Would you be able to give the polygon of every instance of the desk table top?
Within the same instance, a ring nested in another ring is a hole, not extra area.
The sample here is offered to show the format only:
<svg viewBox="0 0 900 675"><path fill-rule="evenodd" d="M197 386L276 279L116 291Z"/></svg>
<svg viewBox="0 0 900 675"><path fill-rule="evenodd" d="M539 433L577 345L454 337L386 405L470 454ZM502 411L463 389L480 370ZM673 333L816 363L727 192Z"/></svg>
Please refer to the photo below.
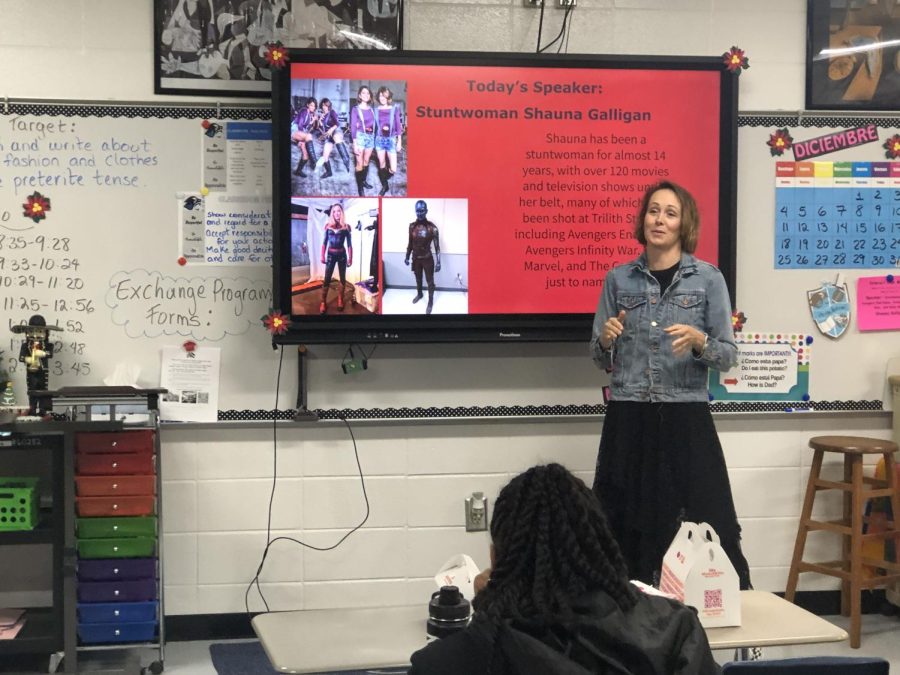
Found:
<svg viewBox="0 0 900 675"><path fill-rule="evenodd" d="M260 614L253 618L252 625L275 669L287 673L314 673L345 669L381 668L408 665L410 655L426 644L427 606L423 605L378 608L306 610ZM846 631L811 613L771 593L762 591L742 591L742 626L736 627L710 628L706 630L712 649L727 649L830 642L848 639Z"/></svg>

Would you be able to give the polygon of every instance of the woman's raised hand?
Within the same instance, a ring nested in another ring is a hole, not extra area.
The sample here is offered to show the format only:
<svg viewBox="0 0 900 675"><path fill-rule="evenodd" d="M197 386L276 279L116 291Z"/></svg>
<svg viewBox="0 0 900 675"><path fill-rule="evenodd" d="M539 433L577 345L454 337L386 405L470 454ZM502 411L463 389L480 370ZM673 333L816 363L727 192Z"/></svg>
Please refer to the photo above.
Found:
<svg viewBox="0 0 900 675"><path fill-rule="evenodd" d="M620 310L617 316L609 318L604 325L600 340L601 346L605 349L609 349L614 340L624 332L624 322L626 314L625 310Z"/></svg>

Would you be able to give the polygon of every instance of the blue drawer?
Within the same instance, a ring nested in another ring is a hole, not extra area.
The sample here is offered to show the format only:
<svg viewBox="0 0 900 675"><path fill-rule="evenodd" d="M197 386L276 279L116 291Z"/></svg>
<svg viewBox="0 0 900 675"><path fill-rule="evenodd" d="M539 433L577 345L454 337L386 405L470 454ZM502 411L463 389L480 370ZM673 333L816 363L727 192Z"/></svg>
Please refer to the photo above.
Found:
<svg viewBox="0 0 900 675"><path fill-rule="evenodd" d="M157 601L143 602L103 603L78 603L77 607L78 621L82 623L109 623L132 622L155 622L157 618Z"/></svg>
<svg viewBox="0 0 900 675"><path fill-rule="evenodd" d="M155 638L157 623L153 622L90 623L79 623L77 627L78 635L82 643L88 644L101 643L132 642L144 642L151 641Z"/></svg>

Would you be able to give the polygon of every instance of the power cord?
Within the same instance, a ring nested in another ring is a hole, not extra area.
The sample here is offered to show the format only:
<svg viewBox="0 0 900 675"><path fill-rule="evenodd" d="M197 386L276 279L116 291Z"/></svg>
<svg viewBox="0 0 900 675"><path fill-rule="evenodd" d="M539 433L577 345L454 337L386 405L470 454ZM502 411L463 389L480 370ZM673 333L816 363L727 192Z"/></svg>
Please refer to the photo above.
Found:
<svg viewBox="0 0 900 675"><path fill-rule="evenodd" d="M542 53L548 50L555 44L561 40L566 32L568 25L568 21L573 9L573 5L568 5L566 8L560 31L555 38L542 48L538 48L538 53ZM557 53L561 50L558 48ZM542 3L542 11L543 9L543 1ZM563 46L561 42L560 47Z"/></svg>
<svg viewBox="0 0 900 675"><path fill-rule="evenodd" d="M261 588L259 579L264 567L270 547L278 541L285 540L316 551L328 551L336 549L351 535L363 526L367 521L370 515L370 507L356 441L352 428L347 419L339 412L338 417L346 426L353 444L354 454L361 483L362 493L365 503L365 515L359 523L347 532L333 545L325 547L318 547L292 537L282 536L271 539L271 533L272 511L277 480L277 422L278 398L284 351L281 344L279 361L276 379L275 414L273 418L273 476L267 514L266 543L256 572L245 592L245 612L249 619L253 619L249 609L249 595L254 585L268 613L270 609Z"/></svg>
<svg viewBox="0 0 900 675"><path fill-rule="evenodd" d="M544 16L545 4L546 0L538 0L540 3L540 11L538 32L537 39L536 49L536 53L539 53L543 50L540 48L540 44L542 35L542 29Z"/></svg>

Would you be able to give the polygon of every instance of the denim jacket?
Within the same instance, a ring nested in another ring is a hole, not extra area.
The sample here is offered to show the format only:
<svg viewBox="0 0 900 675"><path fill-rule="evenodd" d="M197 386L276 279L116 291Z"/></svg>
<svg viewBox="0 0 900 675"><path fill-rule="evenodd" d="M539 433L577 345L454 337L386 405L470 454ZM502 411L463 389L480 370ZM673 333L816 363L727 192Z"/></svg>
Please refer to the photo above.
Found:
<svg viewBox="0 0 900 675"><path fill-rule="evenodd" d="M686 253L682 253L681 263L671 284L661 296L659 284L649 271L646 255L615 268L607 275L593 324L593 335L590 346L593 359L600 368L611 369L612 400L677 402L708 401L708 368L725 371L737 363L737 348L734 340L729 297L724 279L717 268ZM698 357L693 351L676 357L671 349L672 338L662 329L676 323L691 325L708 335L706 347ZM617 316L620 310L625 310L624 331L608 350L603 350L599 339L608 317Z"/></svg>

